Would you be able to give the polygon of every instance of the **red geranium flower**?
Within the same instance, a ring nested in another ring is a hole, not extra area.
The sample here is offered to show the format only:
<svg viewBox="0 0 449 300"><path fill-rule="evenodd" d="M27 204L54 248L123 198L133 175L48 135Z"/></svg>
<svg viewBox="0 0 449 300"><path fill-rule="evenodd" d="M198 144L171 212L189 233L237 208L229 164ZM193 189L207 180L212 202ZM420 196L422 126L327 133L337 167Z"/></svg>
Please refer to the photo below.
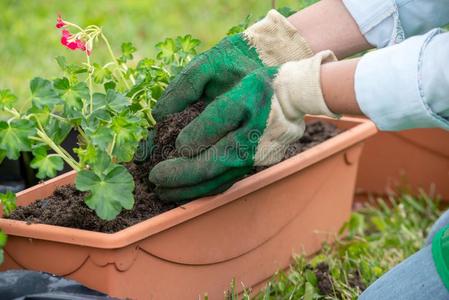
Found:
<svg viewBox="0 0 449 300"><path fill-rule="evenodd" d="M75 50L79 49L85 52L89 55L90 55L90 49L87 49L86 44L85 42L79 39L72 39L72 34L67 30L63 29L62 31L61 44L71 50Z"/></svg>
<svg viewBox="0 0 449 300"><path fill-rule="evenodd" d="M78 49L84 52L88 55L92 54L91 53L91 47L88 46L84 40L78 38L74 38L70 31L66 29L64 29L63 27L67 25L64 21L60 15L59 16L58 14L56 27L58 28L63 28L62 30L61 31L62 35L61 40L60 39L62 45L71 50L76 50Z"/></svg>
<svg viewBox="0 0 449 300"><path fill-rule="evenodd" d="M58 15L57 19L56 28L59 28L57 29L64 27L66 25L61 16L62 15Z"/></svg>

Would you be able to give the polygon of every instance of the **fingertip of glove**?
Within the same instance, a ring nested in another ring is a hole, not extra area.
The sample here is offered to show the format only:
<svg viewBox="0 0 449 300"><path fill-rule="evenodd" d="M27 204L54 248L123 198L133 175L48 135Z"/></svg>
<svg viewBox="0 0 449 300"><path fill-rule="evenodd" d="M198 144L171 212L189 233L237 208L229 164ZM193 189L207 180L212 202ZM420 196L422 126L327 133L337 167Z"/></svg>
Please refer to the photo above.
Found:
<svg viewBox="0 0 449 300"><path fill-rule="evenodd" d="M163 169L163 164L161 169L161 164L164 162L161 162L152 168L152 169L149 173L148 178L150 182L156 185L160 184L162 180L163 176L162 172L161 172Z"/></svg>
<svg viewBox="0 0 449 300"><path fill-rule="evenodd" d="M156 187L154 190L160 201L164 203L174 203L180 201L185 199L180 199L179 194L178 197L177 197L170 192L171 191L164 188Z"/></svg>
<svg viewBox="0 0 449 300"><path fill-rule="evenodd" d="M163 109L160 107L163 106L158 103L163 99L161 98L160 98L157 103L155 107L152 109L151 113L153 117L156 121L157 122L161 122L163 118L164 114L163 113Z"/></svg>
<svg viewBox="0 0 449 300"><path fill-rule="evenodd" d="M160 162L153 167L148 176L150 182L158 186L165 187L173 185L173 181L179 177L179 174L184 172L182 163L184 159L182 158L173 158Z"/></svg>
<svg viewBox="0 0 449 300"><path fill-rule="evenodd" d="M176 139L175 144L175 146L177 150L180 155L186 157L190 157L196 155L197 153L194 148L192 144L192 139L188 131L184 130L187 128L184 128L181 132Z"/></svg>

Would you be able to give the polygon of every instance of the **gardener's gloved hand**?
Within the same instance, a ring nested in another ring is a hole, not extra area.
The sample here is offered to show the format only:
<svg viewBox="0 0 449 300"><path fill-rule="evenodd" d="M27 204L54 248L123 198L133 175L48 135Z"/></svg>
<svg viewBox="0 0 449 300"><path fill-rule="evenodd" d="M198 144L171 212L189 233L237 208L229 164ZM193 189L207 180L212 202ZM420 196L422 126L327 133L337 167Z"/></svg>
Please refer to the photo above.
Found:
<svg viewBox="0 0 449 300"><path fill-rule="evenodd" d="M313 56L312 51L294 27L279 13L275 10L271 10L265 18L250 27L242 33L227 37L214 47L207 51L195 57L190 63L169 85L164 94L159 100L152 112L158 121L169 114L181 111L191 104L197 101L203 96L210 101L227 91L253 70L265 66L276 66L289 61L299 60Z"/></svg>
<svg viewBox="0 0 449 300"><path fill-rule="evenodd" d="M309 59L287 63L279 67L262 67L248 75L229 91L218 97L193 121L181 131L176 142L177 149L184 157L164 161L155 166L149 175L150 181L156 185L156 191L163 201L183 200L221 192L247 173L255 166L265 166L280 162L287 147L302 136L305 128L304 119L305 114L337 116L328 109L323 98L320 85L320 67L323 62L337 60L331 51L324 51Z"/></svg>
<svg viewBox="0 0 449 300"><path fill-rule="evenodd" d="M160 121L169 114L175 113L183 110L188 106L196 102L201 98L209 102L230 89L249 73L258 68L266 66L276 66L289 61L299 60L313 56L312 51L305 41L287 19L275 10L271 10L265 18L250 27L241 34L233 35L225 38L213 48L195 57L189 64L169 85L164 94L158 101L152 112L156 120ZM151 151L144 151L140 148L138 160L145 161L148 157ZM152 138L150 134L149 144L144 146L150 149ZM148 155L142 155L141 151Z"/></svg>

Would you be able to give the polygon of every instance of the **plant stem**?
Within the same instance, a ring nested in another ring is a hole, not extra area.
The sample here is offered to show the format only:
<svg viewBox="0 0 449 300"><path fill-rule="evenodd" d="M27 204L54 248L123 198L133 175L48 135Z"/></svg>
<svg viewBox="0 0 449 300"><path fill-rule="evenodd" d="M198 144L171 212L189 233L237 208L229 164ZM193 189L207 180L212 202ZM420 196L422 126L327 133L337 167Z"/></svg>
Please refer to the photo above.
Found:
<svg viewBox="0 0 449 300"><path fill-rule="evenodd" d="M66 156L70 158L74 161L75 161L76 164L79 165L76 161L63 147L59 147L59 148Z"/></svg>
<svg viewBox="0 0 449 300"><path fill-rule="evenodd" d="M117 134L116 133L113 135L113 139L109 149L108 154L112 157L113 150L115 146Z"/></svg>
<svg viewBox="0 0 449 300"><path fill-rule="evenodd" d="M85 30L76 24L69 22L65 20L64 19L64 23L69 26L72 26L76 28L80 31L84 33L85 31Z"/></svg>
<svg viewBox="0 0 449 300"><path fill-rule="evenodd" d="M53 113L49 113L50 116L55 118L61 121L66 123L70 123L68 120L60 116Z"/></svg>
<svg viewBox="0 0 449 300"><path fill-rule="evenodd" d="M38 129L37 134L45 144L46 144L71 166L74 170L79 171L81 168L77 162L71 156L64 153L65 151L56 145L45 133Z"/></svg>
<svg viewBox="0 0 449 300"><path fill-rule="evenodd" d="M156 124L156 120L154 118L151 113L151 109L148 106L144 100L142 100L138 103L142 106L143 109L142 110L145 114L152 125L154 125Z"/></svg>
<svg viewBox="0 0 449 300"><path fill-rule="evenodd" d="M135 79L133 75L131 73L129 77L133 85L135 85L136 81L135 83ZM121 64L121 65L126 72L128 69L129 68L125 65L127 64Z"/></svg>
<svg viewBox="0 0 449 300"><path fill-rule="evenodd" d="M83 130L80 126L77 126L76 129L80 135L87 144L88 140L87 136Z"/></svg>
<svg viewBox="0 0 449 300"><path fill-rule="evenodd" d="M89 68L88 75L89 90L90 104L90 110L89 108L90 114L93 112L93 91L92 74L92 69L93 67L90 62L90 57L86 50L85 54L86 52L87 63Z"/></svg>
<svg viewBox="0 0 449 300"><path fill-rule="evenodd" d="M113 52L109 42L106 37L103 33L101 33L101 37L105 43L107 47L109 53L114 62L118 68L120 68L120 64L117 60ZM125 85L127 89L130 89L130 87L123 74L121 70L119 70L120 76Z"/></svg>
<svg viewBox="0 0 449 300"><path fill-rule="evenodd" d="M81 168L74 158L62 148L54 143L52 139L46 134L44 129L38 118L34 116L35 119L39 128L37 130L37 134L42 141L46 144L54 151L64 159L74 170L79 171Z"/></svg>
<svg viewBox="0 0 449 300"><path fill-rule="evenodd" d="M5 111L13 115L15 119L16 118L20 118L21 116L19 112L14 108L10 109L8 108L4 108Z"/></svg>
<svg viewBox="0 0 449 300"><path fill-rule="evenodd" d="M151 111L147 111L147 116L149 119L149 120L152 124L153 125L157 124L156 123L156 121L152 115Z"/></svg>

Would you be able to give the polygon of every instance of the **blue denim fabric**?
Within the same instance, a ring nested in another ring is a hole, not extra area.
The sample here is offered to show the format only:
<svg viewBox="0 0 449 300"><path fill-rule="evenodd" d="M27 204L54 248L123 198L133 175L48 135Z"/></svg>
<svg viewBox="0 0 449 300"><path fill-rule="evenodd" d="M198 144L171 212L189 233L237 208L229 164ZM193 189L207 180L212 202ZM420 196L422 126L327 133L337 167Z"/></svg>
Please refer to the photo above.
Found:
<svg viewBox="0 0 449 300"><path fill-rule="evenodd" d="M413 36L423 34L434 28L441 27L449 23L449 0L343 0L343 2L359 26L362 33L371 44L378 48L383 48L389 45L397 44L407 38Z"/></svg>
<svg viewBox="0 0 449 300"><path fill-rule="evenodd" d="M432 128L436 127L449 129L449 33L436 29L424 35L413 37L397 45L368 53L359 62L355 76L355 87L356 97L362 111L382 130L400 130L414 128Z"/></svg>
<svg viewBox="0 0 449 300"><path fill-rule="evenodd" d="M415 254L407 259L385 274L369 287L359 298L361 300L375 300L379 299L386 300L421 300L426 299L438 300L449 299L449 292L443 284L436 270L433 260L431 248L431 241L436 232L449 224L449 211L446 211L437 221L433 226L429 234L427 241L426 246Z"/></svg>
<svg viewBox="0 0 449 300"><path fill-rule="evenodd" d="M437 29L432 30L421 36L409 37L424 33L432 28L444 25L449 23L449 0L343 0L346 6L369 42L379 48L392 46L368 53L361 60L357 68L355 78L355 89L357 100L363 113L376 123L380 130L400 130L414 128L430 128L437 127L449 129L449 34Z"/></svg>
<svg viewBox="0 0 449 300"><path fill-rule="evenodd" d="M449 210L448 210L443 214L439 217L439 218L433 225L429 233L426 241L426 245L431 245L433 238L437 232L448 225L449 225Z"/></svg>

